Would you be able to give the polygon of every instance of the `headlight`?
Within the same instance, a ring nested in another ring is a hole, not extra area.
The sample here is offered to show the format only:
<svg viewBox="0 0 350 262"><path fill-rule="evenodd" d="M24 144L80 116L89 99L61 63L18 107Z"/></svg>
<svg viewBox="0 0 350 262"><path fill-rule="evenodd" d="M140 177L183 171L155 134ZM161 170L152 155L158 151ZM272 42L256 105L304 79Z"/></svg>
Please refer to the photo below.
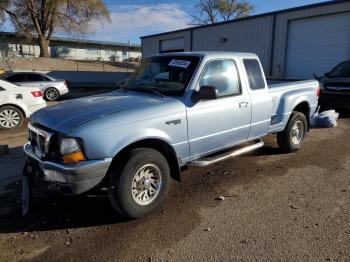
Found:
<svg viewBox="0 0 350 262"><path fill-rule="evenodd" d="M72 163L76 163L85 160L85 158L81 148L78 141L74 138L62 138L60 146L60 153L61 153L63 157L63 161L65 164Z"/></svg>
<svg viewBox="0 0 350 262"><path fill-rule="evenodd" d="M60 151L62 155L64 155L68 154L73 153L80 150L80 147L77 140L73 138L64 138L61 140Z"/></svg>

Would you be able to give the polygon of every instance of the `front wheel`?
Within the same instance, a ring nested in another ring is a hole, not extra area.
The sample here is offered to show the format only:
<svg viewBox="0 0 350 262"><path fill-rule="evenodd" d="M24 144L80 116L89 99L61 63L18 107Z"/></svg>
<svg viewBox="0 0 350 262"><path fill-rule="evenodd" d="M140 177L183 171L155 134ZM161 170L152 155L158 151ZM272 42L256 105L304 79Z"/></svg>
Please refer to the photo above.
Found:
<svg viewBox="0 0 350 262"><path fill-rule="evenodd" d="M305 115L299 112L293 112L290 118L284 131L278 133L277 136L277 141L280 148L283 152L290 153L296 151L300 149L307 132L307 128L308 124Z"/></svg>
<svg viewBox="0 0 350 262"><path fill-rule="evenodd" d="M20 127L23 123L24 119L24 115L23 114L19 109L13 106L4 106L0 108L0 129L10 129Z"/></svg>
<svg viewBox="0 0 350 262"><path fill-rule="evenodd" d="M124 166L112 172L109 193L109 198L113 208L121 215L132 219L142 217L150 213L156 209L162 204L169 186L170 180L170 169L167 161L161 153L153 149L145 148L139 148L131 151Z"/></svg>

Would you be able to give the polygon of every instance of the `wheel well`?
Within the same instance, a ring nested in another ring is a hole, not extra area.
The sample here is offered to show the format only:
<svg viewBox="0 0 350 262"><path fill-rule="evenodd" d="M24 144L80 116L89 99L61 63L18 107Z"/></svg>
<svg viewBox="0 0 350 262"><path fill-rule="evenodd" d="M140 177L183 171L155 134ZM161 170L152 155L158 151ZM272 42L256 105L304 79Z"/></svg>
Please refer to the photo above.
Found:
<svg viewBox="0 0 350 262"><path fill-rule="evenodd" d="M132 149L139 148L151 148L156 150L163 154L164 156L167 160L170 168L171 176L174 180L180 181L180 169L178 161L175 150L167 143L164 141L157 139L148 139L139 141L136 142L131 144L120 151L113 159L111 167L116 166L118 162L123 162L127 160L126 158L128 154Z"/></svg>
<svg viewBox="0 0 350 262"><path fill-rule="evenodd" d="M304 114L307 120L308 126L308 131L309 129L310 113L310 108L308 103L306 102L302 102L296 106L293 111L299 112Z"/></svg>
<svg viewBox="0 0 350 262"><path fill-rule="evenodd" d="M25 119L27 117L25 112L22 108L17 105L13 104L4 104L0 106L0 108L7 106L11 106L16 108L21 111Z"/></svg>

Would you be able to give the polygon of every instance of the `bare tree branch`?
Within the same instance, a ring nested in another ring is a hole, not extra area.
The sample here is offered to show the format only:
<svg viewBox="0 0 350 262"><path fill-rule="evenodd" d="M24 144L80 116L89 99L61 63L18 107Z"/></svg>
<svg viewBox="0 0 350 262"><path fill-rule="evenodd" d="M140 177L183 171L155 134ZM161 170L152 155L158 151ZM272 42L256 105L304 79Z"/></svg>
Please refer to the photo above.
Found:
<svg viewBox="0 0 350 262"><path fill-rule="evenodd" d="M255 7L251 4L243 0L200 0L196 7L198 14L196 15L192 15L193 19L191 23L193 25L204 25L216 23L220 21L227 21L233 19L242 18L240 17L248 16Z"/></svg>
<svg viewBox="0 0 350 262"><path fill-rule="evenodd" d="M93 24L96 20L100 21L104 19L110 22L110 14L103 0L17 0L0 0L0 27L6 17L14 26L17 32L24 34L29 37L33 36L37 36L38 42L40 46L41 56L48 56L48 46L53 34L60 32L68 34L84 34L88 32L93 32Z"/></svg>

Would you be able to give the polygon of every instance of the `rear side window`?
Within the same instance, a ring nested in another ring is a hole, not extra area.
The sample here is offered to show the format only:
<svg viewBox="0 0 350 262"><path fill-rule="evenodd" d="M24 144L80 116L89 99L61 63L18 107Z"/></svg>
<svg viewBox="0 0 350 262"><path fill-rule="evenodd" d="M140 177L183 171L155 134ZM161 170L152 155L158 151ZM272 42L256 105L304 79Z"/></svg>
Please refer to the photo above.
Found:
<svg viewBox="0 0 350 262"><path fill-rule="evenodd" d="M250 88L253 90L257 90L264 89L265 87L265 85L264 76L259 63L256 59L246 59L243 61L247 74L247 75L249 82Z"/></svg>
<svg viewBox="0 0 350 262"><path fill-rule="evenodd" d="M26 76L23 74L16 74L6 77L6 80L10 82L25 82L26 80Z"/></svg>
<svg viewBox="0 0 350 262"><path fill-rule="evenodd" d="M43 76L41 77L45 80L43 81L53 81L51 79L45 76Z"/></svg>
<svg viewBox="0 0 350 262"><path fill-rule="evenodd" d="M27 77L28 81L33 82L38 82L43 81L43 79L41 75L33 74L28 74Z"/></svg>

